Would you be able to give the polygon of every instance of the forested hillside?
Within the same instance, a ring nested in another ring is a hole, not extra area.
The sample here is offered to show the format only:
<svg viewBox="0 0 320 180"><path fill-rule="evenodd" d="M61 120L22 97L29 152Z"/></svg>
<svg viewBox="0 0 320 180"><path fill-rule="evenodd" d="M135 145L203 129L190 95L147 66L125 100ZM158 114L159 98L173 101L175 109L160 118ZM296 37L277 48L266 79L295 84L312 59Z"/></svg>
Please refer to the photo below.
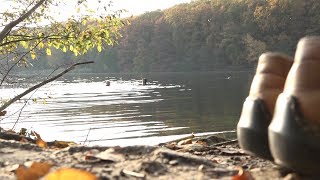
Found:
<svg viewBox="0 0 320 180"><path fill-rule="evenodd" d="M306 35L320 35L320 0L197 0L189 4L184 4L178 5L163 11L159 11L149 12L139 16L128 18L131 24L123 28L122 32L123 36L119 44L111 48L103 50L100 54L93 52L86 58L94 59L96 62L91 68L96 72L135 72L158 71L206 71L222 69L238 66L245 67L249 67L255 64L258 56L262 53L268 51L281 51L292 55L298 39Z"/></svg>

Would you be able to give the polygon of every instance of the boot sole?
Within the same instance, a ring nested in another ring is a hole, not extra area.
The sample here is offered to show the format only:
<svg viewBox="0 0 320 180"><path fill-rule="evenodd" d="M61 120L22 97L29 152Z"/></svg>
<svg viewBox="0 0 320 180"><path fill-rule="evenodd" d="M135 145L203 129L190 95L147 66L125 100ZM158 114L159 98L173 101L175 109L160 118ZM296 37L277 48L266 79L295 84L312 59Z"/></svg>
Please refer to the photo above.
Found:
<svg viewBox="0 0 320 180"><path fill-rule="evenodd" d="M319 129L314 129L314 126L310 126L307 122L303 117L299 109L298 102L296 98L292 96L286 96L283 94L278 97L274 117L268 129L269 133L269 142L271 153L275 160L275 163L293 170L303 174L309 175L316 176L320 175L320 133Z"/></svg>
<svg viewBox="0 0 320 180"><path fill-rule="evenodd" d="M244 104L241 116L237 126L237 133L238 141L240 146L246 153L251 155L260 157L269 160L273 161L273 158L270 152L268 142L268 128L271 117L270 113L267 110L264 102L260 99L251 100L248 97Z"/></svg>

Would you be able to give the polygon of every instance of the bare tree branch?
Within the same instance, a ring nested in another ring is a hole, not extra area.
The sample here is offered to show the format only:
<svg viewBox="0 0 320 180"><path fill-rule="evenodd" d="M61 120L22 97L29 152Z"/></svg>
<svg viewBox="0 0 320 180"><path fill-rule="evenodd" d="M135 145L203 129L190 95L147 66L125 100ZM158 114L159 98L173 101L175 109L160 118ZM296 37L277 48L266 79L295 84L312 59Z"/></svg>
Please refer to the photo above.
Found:
<svg viewBox="0 0 320 180"><path fill-rule="evenodd" d="M14 130L14 129L20 118L23 110L25 106L26 106L28 102L32 97L39 89L39 88L35 90L34 91L28 99L27 99L22 107L21 109L20 107L20 111L18 117L13 126L11 129ZM51 76L54 72L60 68L60 66L58 67L50 73L47 77L47 78Z"/></svg>
<svg viewBox="0 0 320 180"><path fill-rule="evenodd" d="M50 36L36 37L29 36L30 38L23 39L19 39L10 41L7 41L1 44L0 45L0 46L4 46L12 43L17 43L23 41L30 41L42 39L54 40L58 39L67 38L65 39L75 38L73 37L65 36L51 35Z"/></svg>
<svg viewBox="0 0 320 180"><path fill-rule="evenodd" d="M84 62L76 63L72 65L68 68L62 72L53 77L46 80L28 89L22 93L16 96L12 99L5 103L0 107L0 112L4 110L13 103L34 90L44 85L57 79L63 75L74 69L75 69L76 66L86 64L90 64L95 62L92 61L86 61L88 62Z"/></svg>
<svg viewBox="0 0 320 180"><path fill-rule="evenodd" d="M19 111L19 115L20 117L20 115L24 108L27 104L30 99L31 99L33 95L38 89L34 91L31 95L25 102L23 106L15 112L11 114L6 116L1 116L4 117L0 119L0 122L3 120L8 118L18 113ZM59 66L50 73L46 78L48 78L56 71L60 68L63 67L61 66L63 65ZM18 118L16 121L16 124L18 120L19 122L19 117ZM14 129L14 128L15 127L11 128Z"/></svg>
<svg viewBox="0 0 320 180"><path fill-rule="evenodd" d="M4 41L3 40L12 29L13 28L20 23L30 16L39 6L43 4L46 0L40 0L39 2L35 4L32 8L23 15L21 16L17 19L13 21L6 25L2 31L0 33L0 42Z"/></svg>

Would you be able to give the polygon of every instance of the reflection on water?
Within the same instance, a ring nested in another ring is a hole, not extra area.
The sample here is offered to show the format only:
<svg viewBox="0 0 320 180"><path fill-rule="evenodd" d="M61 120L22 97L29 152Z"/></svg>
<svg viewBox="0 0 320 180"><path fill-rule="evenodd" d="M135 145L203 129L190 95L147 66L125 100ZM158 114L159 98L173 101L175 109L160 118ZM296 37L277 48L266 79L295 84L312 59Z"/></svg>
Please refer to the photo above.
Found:
<svg viewBox="0 0 320 180"><path fill-rule="evenodd" d="M234 130L237 123L243 100L247 95L252 76L249 72L215 73L157 73L140 75L124 74L94 74L80 75L74 74L49 84L39 89L32 97L24 108L22 114L19 110L30 96L27 96L19 102L9 107L7 115L0 122L0 126L4 128L11 128L18 119L16 129L25 128L32 129L40 133L45 140L70 140L78 142L82 142L86 140L86 144L93 145L122 145L145 144L152 145L172 140L193 132L203 134ZM24 89L6 87L0 90L2 99L7 99L18 93L22 92ZM148 86L141 86L141 77L148 78ZM105 80L110 81L111 86L106 86ZM34 97L37 101L31 101Z"/></svg>

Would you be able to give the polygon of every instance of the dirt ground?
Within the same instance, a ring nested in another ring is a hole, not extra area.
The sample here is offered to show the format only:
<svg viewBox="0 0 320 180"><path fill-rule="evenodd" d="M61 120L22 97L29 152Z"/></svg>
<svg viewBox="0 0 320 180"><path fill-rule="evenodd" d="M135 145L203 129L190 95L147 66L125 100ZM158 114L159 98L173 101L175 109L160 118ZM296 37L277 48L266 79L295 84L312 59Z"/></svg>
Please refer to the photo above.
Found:
<svg viewBox="0 0 320 180"><path fill-rule="evenodd" d="M29 165L33 162L45 162L53 164L51 171L64 167L68 167L82 169L91 172L100 179L191 179L240 179L244 177L244 179L305 179L294 173L283 169L273 164L272 162L246 155L238 146L236 140L231 141L214 136L205 137L182 140L178 142L172 142L156 146L139 146L117 147L99 147L101 146L90 147L78 145L73 145L62 149L53 147L43 149L30 142L24 143L14 140L8 140L0 139L0 179L16 179L15 171L20 164Z"/></svg>

